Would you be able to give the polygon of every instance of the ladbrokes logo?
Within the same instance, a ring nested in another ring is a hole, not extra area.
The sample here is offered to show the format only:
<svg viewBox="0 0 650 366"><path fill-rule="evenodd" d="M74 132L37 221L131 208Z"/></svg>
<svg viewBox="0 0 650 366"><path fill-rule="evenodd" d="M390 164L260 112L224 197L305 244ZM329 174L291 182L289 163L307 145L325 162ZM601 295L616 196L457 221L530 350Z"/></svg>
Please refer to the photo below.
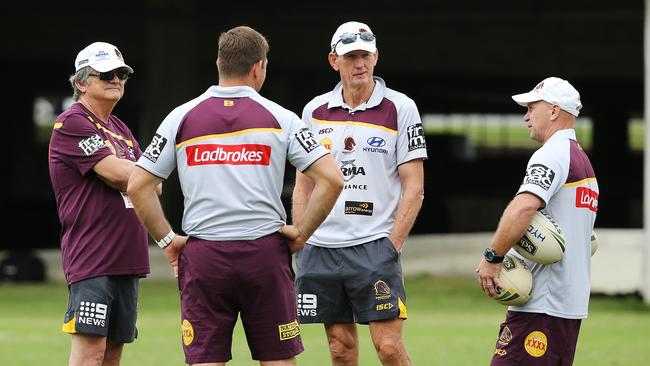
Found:
<svg viewBox="0 0 650 366"><path fill-rule="evenodd" d="M267 145L253 144L230 145L210 144L200 144L186 147L187 166L218 164L239 165L269 165L271 154L271 147Z"/></svg>
<svg viewBox="0 0 650 366"><path fill-rule="evenodd" d="M576 194L576 207L581 208L587 208L594 212L598 212L598 197L600 195L596 192L585 187L577 187Z"/></svg>

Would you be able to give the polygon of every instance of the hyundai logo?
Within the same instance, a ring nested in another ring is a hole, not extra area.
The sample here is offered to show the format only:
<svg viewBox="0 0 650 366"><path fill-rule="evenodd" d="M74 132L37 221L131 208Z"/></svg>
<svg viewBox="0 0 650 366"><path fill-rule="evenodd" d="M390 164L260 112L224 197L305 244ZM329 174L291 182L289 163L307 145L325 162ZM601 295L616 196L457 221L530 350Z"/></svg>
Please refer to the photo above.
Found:
<svg viewBox="0 0 650 366"><path fill-rule="evenodd" d="M367 140L367 144L374 147L382 147L386 145L386 141L382 138L380 137L371 137Z"/></svg>

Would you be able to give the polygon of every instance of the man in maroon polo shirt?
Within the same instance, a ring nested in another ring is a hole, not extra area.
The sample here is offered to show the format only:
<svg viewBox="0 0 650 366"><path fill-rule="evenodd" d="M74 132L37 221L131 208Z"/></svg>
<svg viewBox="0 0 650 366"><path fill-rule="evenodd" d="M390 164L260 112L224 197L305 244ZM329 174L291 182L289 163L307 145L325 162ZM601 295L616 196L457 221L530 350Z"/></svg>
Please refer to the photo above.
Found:
<svg viewBox="0 0 650 366"><path fill-rule="evenodd" d="M139 278L149 273L148 243L147 234L137 217L126 193L127 184L135 163L142 153L138 144L128 127L111 112L123 95L126 82L133 69L125 64L122 54L114 45L96 41L80 51L75 61L75 74L69 78L76 103L56 118L49 146L49 170L62 230L60 239L64 272L69 286L69 298L62 331L72 334L72 341L69 364L74 365L119 365L124 343L131 343L137 336L136 322Z"/></svg>

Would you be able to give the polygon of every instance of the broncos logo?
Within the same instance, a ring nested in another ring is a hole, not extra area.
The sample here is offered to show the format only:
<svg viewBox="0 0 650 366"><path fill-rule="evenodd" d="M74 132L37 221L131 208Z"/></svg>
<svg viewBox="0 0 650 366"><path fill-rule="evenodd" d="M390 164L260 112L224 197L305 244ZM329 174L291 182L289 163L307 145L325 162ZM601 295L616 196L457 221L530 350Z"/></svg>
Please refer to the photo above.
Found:
<svg viewBox="0 0 650 366"><path fill-rule="evenodd" d="M344 145L343 152L353 152L355 148L356 144L356 143L353 137L351 136L349 136L344 139Z"/></svg>

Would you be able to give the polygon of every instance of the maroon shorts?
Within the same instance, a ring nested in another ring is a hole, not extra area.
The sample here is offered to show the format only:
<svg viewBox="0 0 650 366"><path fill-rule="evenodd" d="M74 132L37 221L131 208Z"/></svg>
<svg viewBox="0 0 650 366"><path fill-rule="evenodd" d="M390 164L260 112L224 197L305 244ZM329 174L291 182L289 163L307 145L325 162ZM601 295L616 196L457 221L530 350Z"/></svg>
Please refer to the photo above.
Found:
<svg viewBox="0 0 650 366"><path fill-rule="evenodd" d="M226 362L231 359L232 332L239 313L242 320L252 358L263 361L281 360L293 357L303 351L297 319L296 300L294 285L294 274L291 264L291 256L284 239L275 233L255 240L243 241L206 241L191 237L179 260L179 284L181 296L182 336L185 359L188 364L201 363Z"/></svg>
<svg viewBox="0 0 650 366"><path fill-rule="evenodd" d="M501 324L499 335L491 365L496 366L522 365L531 366L571 366L573 362L581 321L580 319L568 319L556 317L545 314L508 311L505 321Z"/></svg>

